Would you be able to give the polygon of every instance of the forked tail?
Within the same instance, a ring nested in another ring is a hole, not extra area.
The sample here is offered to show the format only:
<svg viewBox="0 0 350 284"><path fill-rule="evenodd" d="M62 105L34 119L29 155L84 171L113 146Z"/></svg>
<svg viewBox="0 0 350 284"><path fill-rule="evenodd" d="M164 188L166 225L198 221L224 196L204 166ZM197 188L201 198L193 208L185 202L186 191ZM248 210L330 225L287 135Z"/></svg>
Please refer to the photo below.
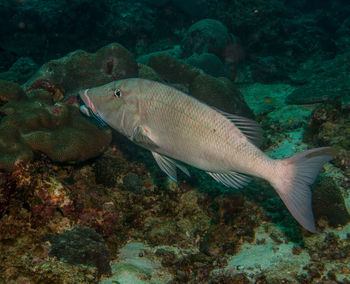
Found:
<svg viewBox="0 0 350 284"><path fill-rule="evenodd" d="M275 175L271 179L271 183L295 219L306 229L311 232L315 233L316 231L313 213L312 210L312 195L310 187L314 182L317 176L319 171L326 162L330 161L333 157L334 149L330 147L323 147L321 148L316 148L277 162Z"/></svg>

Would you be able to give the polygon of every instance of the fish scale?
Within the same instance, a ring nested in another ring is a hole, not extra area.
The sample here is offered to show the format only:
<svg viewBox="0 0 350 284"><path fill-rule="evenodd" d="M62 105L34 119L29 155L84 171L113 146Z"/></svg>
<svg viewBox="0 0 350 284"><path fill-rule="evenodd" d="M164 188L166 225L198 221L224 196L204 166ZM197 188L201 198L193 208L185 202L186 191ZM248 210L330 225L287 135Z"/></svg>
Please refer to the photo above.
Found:
<svg viewBox="0 0 350 284"><path fill-rule="evenodd" d="M151 128L154 139L159 142L159 145L164 145L164 149L163 154L172 154L174 158L191 164L203 170L210 171L227 171L231 169L225 169L221 166L228 159L225 159L225 151L230 154L234 153L234 143L228 143L229 138L227 128L233 128L234 126L222 116L216 115L215 111L204 104L198 103L188 96L180 95L176 95L177 90L173 88L174 92L159 92L155 99L142 96L142 101L147 101L145 107L149 112L144 122L145 126ZM188 160L188 157L201 156L202 160L206 160L207 162L205 167L199 163L195 164L194 159ZM208 113L212 113L220 119L208 119ZM177 156L170 152L175 149ZM147 92L151 92L154 90L149 88ZM213 129L217 130L214 133ZM213 160L215 157L217 161Z"/></svg>
<svg viewBox="0 0 350 284"><path fill-rule="evenodd" d="M303 227L312 232L316 232L312 209L311 194L310 186L314 181L323 164L331 160L334 154L334 149L329 147L318 148L309 150L286 159L278 160L272 159L260 150L257 146L261 144L261 128L254 122L248 119L217 110L170 86L154 81L137 78L130 78L109 83L105 85L81 91L80 96L85 104L81 109L87 115L86 107L97 117L141 147L151 151L159 167L171 178L177 181L177 168L189 175L186 164L193 166L205 171L214 179L229 187L240 188L246 185L250 180L248 175L262 178L270 182L293 216Z"/></svg>

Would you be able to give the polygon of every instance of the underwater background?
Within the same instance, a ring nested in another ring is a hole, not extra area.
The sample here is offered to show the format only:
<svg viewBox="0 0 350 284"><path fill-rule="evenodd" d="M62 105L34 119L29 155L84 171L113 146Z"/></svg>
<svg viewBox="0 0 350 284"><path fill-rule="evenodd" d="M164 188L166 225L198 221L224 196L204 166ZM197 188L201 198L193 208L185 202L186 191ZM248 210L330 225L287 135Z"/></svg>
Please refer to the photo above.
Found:
<svg viewBox="0 0 350 284"><path fill-rule="evenodd" d="M0 0L0 283L296 283L350 283L350 194L350 2L345 0L194 0L124 1L102 0ZM226 112L254 119L264 129L264 140L261 149L271 157L281 159L315 147L332 146L338 149L334 159L324 166L312 188L312 204L318 233L313 234L302 228L293 218L268 181L256 178L243 189L227 188L198 169L190 168L191 178L180 173L177 183L168 178L158 167L151 154L108 127L80 112L77 97L79 91L121 79L134 77L155 80L173 86L198 99Z"/></svg>

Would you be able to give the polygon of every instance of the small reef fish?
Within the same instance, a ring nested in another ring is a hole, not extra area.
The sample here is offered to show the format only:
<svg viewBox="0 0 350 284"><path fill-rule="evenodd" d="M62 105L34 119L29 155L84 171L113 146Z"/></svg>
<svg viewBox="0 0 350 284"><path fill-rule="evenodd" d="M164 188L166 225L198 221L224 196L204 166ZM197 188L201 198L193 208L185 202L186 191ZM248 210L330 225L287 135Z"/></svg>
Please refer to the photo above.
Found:
<svg viewBox="0 0 350 284"><path fill-rule="evenodd" d="M263 100L268 103L272 103L276 100L274 98L270 97L264 97Z"/></svg>
<svg viewBox="0 0 350 284"><path fill-rule="evenodd" d="M107 125L98 115L93 113L91 110L92 109L87 108L86 105L81 105L80 107L80 111L85 115L89 117L92 117L99 122L102 126L106 126Z"/></svg>
<svg viewBox="0 0 350 284"><path fill-rule="evenodd" d="M177 177L176 171L177 167L189 176L185 163L204 171L217 181L229 187L240 188L246 185L250 180L250 176L255 176L269 181L294 217L303 227L311 232L316 232L312 208L311 192L310 188L323 164L331 160L333 155L333 149L329 147L316 148L282 160L276 160L269 157L258 148L262 137L262 130L256 122L242 117L226 113L205 104L173 87L154 81L137 78L131 78L112 82L105 85L84 90L79 93L80 97L91 112L110 126L127 137L133 142L151 151L160 168L171 178L176 181ZM83 109L86 115L88 110Z"/></svg>

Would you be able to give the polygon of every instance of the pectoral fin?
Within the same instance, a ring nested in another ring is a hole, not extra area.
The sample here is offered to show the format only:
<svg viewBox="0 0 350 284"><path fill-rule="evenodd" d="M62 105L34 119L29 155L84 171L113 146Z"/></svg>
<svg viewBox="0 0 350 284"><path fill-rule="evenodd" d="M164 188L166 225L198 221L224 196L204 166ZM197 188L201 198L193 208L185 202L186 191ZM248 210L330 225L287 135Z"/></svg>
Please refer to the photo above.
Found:
<svg viewBox="0 0 350 284"><path fill-rule="evenodd" d="M154 150L158 148L159 148L156 144L150 137L149 133L144 127L140 126L139 126L135 129L134 133L132 137L132 141L137 144L147 149Z"/></svg>
<svg viewBox="0 0 350 284"><path fill-rule="evenodd" d="M186 167L182 165L181 165L174 160L168 157L155 152L152 152L153 155L158 165L161 169L163 171L173 180L176 182L177 182L177 177L176 168L178 168L183 171L186 175L190 176L190 174Z"/></svg>

